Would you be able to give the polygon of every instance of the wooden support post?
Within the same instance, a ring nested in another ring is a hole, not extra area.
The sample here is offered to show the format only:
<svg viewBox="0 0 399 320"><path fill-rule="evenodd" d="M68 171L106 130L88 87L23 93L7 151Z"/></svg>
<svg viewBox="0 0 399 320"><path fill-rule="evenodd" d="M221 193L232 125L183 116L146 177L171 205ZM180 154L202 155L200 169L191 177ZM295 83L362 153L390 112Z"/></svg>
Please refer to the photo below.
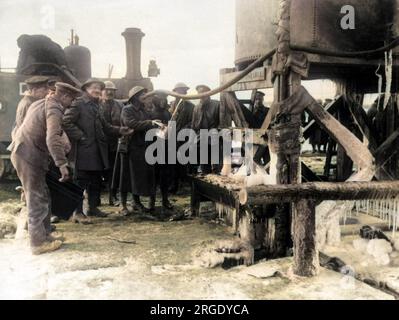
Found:
<svg viewBox="0 0 399 320"><path fill-rule="evenodd" d="M290 160L290 183L293 184L301 183L302 181L301 176L302 178L301 172L301 168L300 153L296 154L291 155ZM300 75L296 73L291 71L289 77L289 94L291 95L293 94L300 88L301 84L301 77ZM298 135L297 139L299 144L300 144L300 136Z"/></svg>
<svg viewBox="0 0 399 320"><path fill-rule="evenodd" d="M291 247L291 237L290 233L291 227L291 213L290 206L286 203L281 203L276 205L275 222L275 252L273 257L277 258L286 256L288 247ZM277 184L289 184L291 175L290 166L290 159L282 153L277 153L277 162L276 166L277 178ZM288 79L287 75L280 75L276 77L274 85L274 97L276 102L280 102L288 97L289 90Z"/></svg>
<svg viewBox="0 0 399 320"><path fill-rule="evenodd" d="M310 202L306 200L291 204L291 209L292 215L293 235L292 233L294 252L294 259L295 263L294 270L294 274L301 276L304 275L309 276L316 275L316 273L312 274L307 271L309 269L307 260L307 252L314 251L315 239L315 206L310 207ZM302 181L301 166L300 153L290 155L290 184L300 184ZM291 71L289 80L290 95L294 94L301 86L301 76ZM313 227L313 235L311 238L313 242L313 246L309 247L311 241L302 241L302 237L311 237L309 236L305 236L302 232L305 228L305 234L309 231L308 228ZM307 222L313 218L313 225ZM300 136L298 135L297 139L300 140ZM300 228L302 231L298 232ZM308 210L305 212L302 210Z"/></svg>
<svg viewBox="0 0 399 320"><path fill-rule="evenodd" d="M311 200L302 199L295 203L295 207L293 223L293 233L294 255L294 263L293 270L295 275L306 277L316 276L319 272L319 255L316 246L315 207L315 202Z"/></svg>

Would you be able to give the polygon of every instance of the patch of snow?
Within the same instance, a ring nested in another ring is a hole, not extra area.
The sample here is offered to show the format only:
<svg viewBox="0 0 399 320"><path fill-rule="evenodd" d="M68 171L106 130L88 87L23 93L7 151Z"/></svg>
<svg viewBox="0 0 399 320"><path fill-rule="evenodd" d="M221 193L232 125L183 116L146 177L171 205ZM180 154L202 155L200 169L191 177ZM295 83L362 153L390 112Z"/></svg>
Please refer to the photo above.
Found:
<svg viewBox="0 0 399 320"><path fill-rule="evenodd" d="M367 249L369 241L370 240L362 239L355 239L357 240L353 240L353 247L358 251L363 253L367 253Z"/></svg>

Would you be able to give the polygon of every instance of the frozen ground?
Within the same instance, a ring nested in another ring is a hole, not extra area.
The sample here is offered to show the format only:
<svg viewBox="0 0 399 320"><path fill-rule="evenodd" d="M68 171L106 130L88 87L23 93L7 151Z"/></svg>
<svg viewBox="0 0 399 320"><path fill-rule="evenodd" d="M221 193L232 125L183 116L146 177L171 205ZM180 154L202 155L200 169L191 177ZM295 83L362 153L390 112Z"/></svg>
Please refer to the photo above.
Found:
<svg viewBox="0 0 399 320"><path fill-rule="evenodd" d="M386 294L352 278L324 269L317 278L307 279L293 277L289 269L291 264L291 258L273 261L263 261L251 267L240 266L226 271L220 267L209 269L198 267L193 263L193 254L216 239L231 239L232 235L228 227L201 219L175 222L149 221L137 216L125 218L118 216L115 208L104 208L114 212L109 218L95 220L93 225L83 226L65 222L58 225L58 230L62 231L66 237L66 242L60 251L37 257L31 255L25 240L4 239L0 241L0 298L5 299L393 299L391 295ZM2 184L0 188L0 205L10 208L17 205L12 186ZM180 209L188 205L189 197L176 197L175 205ZM137 243L121 243L116 240L124 240Z"/></svg>

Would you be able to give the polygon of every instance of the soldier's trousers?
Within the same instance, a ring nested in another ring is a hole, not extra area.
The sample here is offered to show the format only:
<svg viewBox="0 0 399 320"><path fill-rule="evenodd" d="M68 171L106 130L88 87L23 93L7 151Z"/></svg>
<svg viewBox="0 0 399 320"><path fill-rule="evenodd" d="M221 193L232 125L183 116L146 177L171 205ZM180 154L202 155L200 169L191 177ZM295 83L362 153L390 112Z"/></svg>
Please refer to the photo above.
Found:
<svg viewBox="0 0 399 320"><path fill-rule="evenodd" d="M23 187L25 195L28 213L28 231L29 233L31 246L40 246L45 241L48 234L50 234L51 220L50 200L48 188L46 182L46 175L47 171L45 169L31 165L22 158L16 154L11 154L11 160L16 170Z"/></svg>
<svg viewBox="0 0 399 320"><path fill-rule="evenodd" d="M76 181L79 186L87 192L89 209L90 210L97 208L98 204L100 201L101 194L102 178L102 171L89 171L77 170L77 176ZM83 199L81 203L77 209L78 212L83 212Z"/></svg>

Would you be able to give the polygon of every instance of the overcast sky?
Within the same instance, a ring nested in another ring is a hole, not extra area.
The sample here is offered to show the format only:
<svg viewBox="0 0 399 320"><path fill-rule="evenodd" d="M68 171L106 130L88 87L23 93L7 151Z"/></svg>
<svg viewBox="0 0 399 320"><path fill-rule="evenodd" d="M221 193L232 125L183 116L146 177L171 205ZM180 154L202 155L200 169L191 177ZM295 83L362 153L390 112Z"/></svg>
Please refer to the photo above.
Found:
<svg viewBox="0 0 399 320"><path fill-rule="evenodd" d="M107 77L109 63L114 65L113 77L124 77L126 68L125 47L124 39L120 34L128 27L139 27L146 35L143 40L142 51L142 70L143 76L147 75L149 59L155 59L161 70L161 76L153 81L156 88L169 89L177 82L183 81L192 86L203 82L213 87L219 85L219 69L234 66L235 16L235 0L107 0L70 0L66 1L44 0L0 0L0 54L2 67L16 67L19 49L16 44L17 37L21 34L45 34L64 47L68 45L70 29L74 29L80 37L80 44L91 49L93 75L99 77ZM311 85L312 91L317 92L323 97L330 97L333 92L328 84L322 85Z"/></svg>

